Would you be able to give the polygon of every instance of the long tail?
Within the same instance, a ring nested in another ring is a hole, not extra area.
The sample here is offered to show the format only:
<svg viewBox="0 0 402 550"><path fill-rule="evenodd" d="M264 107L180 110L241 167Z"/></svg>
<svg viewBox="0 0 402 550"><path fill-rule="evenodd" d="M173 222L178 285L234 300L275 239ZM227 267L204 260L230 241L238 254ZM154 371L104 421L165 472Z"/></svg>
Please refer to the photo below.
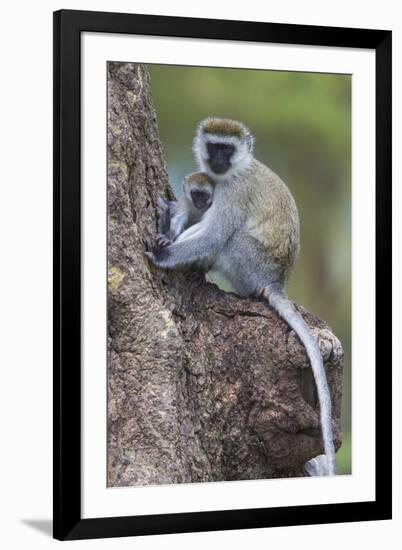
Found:
<svg viewBox="0 0 402 550"><path fill-rule="evenodd" d="M336 466L335 451L333 439L331 408L331 399L324 366L320 349L308 326L303 319L292 303L281 289L268 287L264 290L263 295L268 301L268 302L289 325L295 332L305 347L312 369L316 385L320 407L322 434L325 454L327 459L328 473L331 476L336 475Z"/></svg>

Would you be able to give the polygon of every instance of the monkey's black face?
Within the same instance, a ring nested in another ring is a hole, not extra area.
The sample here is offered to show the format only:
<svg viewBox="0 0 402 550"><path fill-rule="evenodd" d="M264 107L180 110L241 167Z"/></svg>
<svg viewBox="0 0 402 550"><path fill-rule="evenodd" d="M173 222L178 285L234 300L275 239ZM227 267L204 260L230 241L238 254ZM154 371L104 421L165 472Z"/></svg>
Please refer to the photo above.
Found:
<svg viewBox="0 0 402 550"><path fill-rule="evenodd" d="M204 209L209 207L210 206L210 202L211 194L207 191L200 190L196 189L192 189L190 193L193 204L195 208L200 209Z"/></svg>
<svg viewBox="0 0 402 550"><path fill-rule="evenodd" d="M235 147L231 144L219 143L207 143L206 145L209 158L208 159L208 163L212 171L216 174L221 175L227 172L231 165L231 157L235 151Z"/></svg>

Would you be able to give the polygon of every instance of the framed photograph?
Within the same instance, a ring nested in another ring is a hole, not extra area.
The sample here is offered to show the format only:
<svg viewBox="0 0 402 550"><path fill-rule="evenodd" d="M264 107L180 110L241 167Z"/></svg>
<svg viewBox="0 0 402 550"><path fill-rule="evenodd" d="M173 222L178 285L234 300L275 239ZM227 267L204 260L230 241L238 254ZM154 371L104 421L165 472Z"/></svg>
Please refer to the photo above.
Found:
<svg viewBox="0 0 402 550"><path fill-rule="evenodd" d="M54 537L60 540L389 519L391 515L391 31L61 10L54 13Z"/></svg>

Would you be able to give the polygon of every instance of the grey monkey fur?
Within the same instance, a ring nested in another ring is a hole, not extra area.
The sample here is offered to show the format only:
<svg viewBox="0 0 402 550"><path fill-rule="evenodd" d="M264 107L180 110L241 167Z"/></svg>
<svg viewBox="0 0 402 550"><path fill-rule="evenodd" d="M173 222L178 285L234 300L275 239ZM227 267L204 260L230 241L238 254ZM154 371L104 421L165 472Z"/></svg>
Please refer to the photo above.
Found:
<svg viewBox="0 0 402 550"><path fill-rule="evenodd" d="M197 265L206 271L213 270L223 275L240 296L262 296L294 330L304 345L312 366L320 404L322 432L326 462L320 473L336 475L335 450L333 440L331 406L331 400L320 348L310 329L284 292L284 287L298 254L300 241L298 212L294 199L284 182L273 171L253 157L253 136L242 123L226 119L209 118L200 123L194 143L194 151L201 170L205 172L214 180L216 185L212 204L199 221L180 234L174 242L165 248L146 253L155 265L167 269L174 269ZM311 476L317 469L307 468Z"/></svg>
<svg viewBox="0 0 402 550"><path fill-rule="evenodd" d="M158 226L157 244L162 247L172 243L185 229L199 222L212 203L215 184L208 175L202 172L198 172L187 175L183 180L182 193L177 202L173 201L166 202L162 199L158 199L158 209L159 215ZM167 216L169 219L169 227L164 227L161 223Z"/></svg>

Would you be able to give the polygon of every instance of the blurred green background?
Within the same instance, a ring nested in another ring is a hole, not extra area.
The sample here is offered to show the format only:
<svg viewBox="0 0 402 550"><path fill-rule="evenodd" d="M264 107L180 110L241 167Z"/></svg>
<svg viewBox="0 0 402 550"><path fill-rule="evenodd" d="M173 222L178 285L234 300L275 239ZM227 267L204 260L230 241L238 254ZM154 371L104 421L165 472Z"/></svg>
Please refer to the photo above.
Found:
<svg viewBox="0 0 402 550"><path fill-rule="evenodd" d="M241 120L250 128L256 139L255 156L272 169L287 183L298 205L301 224L301 253L287 287L288 294L294 300L327 321L342 343L345 351L342 415L343 444L337 454L338 472L344 474L351 473L351 187L351 77L347 75L158 65L149 65L152 90L162 142L165 150L170 180L176 192L180 194L183 175L197 169L192 155L192 143L197 123L207 116L227 117Z"/></svg>

